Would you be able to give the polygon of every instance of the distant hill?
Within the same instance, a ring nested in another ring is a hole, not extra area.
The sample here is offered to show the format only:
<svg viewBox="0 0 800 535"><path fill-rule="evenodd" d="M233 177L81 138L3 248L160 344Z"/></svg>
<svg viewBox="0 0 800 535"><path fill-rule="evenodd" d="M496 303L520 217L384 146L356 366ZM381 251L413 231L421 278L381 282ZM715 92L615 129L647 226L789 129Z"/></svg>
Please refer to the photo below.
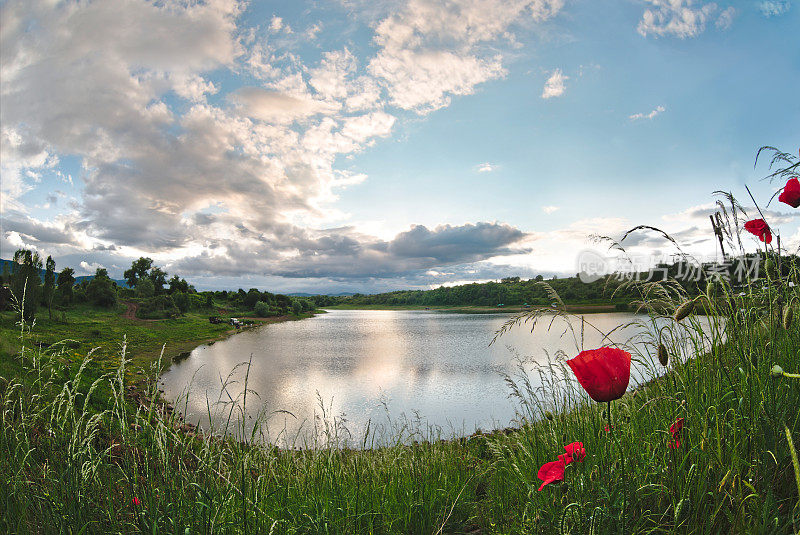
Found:
<svg viewBox="0 0 800 535"><path fill-rule="evenodd" d="M9 272L11 272L13 267L14 262L10 260L0 259L0 271L1 273L7 263ZM86 275L82 276L75 276L75 284L79 284L84 281L93 279L95 275ZM112 279L119 287L128 288L129 286L125 280L120 280ZM44 281L44 278L46 270L44 269L39 269L40 278ZM56 270L56 277L63 267L59 268L57 265Z"/></svg>
<svg viewBox="0 0 800 535"><path fill-rule="evenodd" d="M302 292L296 292L287 294L286 295L294 297L310 297L318 295L325 295L335 297L346 297L351 296L356 294L353 292L344 292L328 294L314 294Z"/></svg>

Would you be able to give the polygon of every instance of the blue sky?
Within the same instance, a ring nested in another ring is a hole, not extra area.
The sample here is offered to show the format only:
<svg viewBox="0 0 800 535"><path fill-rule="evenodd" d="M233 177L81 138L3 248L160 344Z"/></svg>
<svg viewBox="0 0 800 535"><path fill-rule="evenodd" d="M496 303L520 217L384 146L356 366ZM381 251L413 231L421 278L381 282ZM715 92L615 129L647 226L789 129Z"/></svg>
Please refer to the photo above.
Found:
<svg viewBox="0 0 800 535"><path fill-rule="evenodd" d="M716 254L707 223L716 190L730 190L751 210L744 184L764 203L781 184L762 182L766 166L752 167L757 148L768 144L797 155L800 111L800 7L787 0L712 2L700 0L535 0L272 2L213 0L205 2L55 2L2 1L0 108L2 183L0 257L9 258L18 247L32 247L88 274L100 265L117 275L141 255L205 288L256 287L282 291L376 291L493 279L509 275L572 274L590 233L618 237L629 227L648 223L676 234L689 251L705 259ZM800 221L790 207L773 203L768 215L790 249L800 246ZM654 260L674 252L661 241L642 238L631 244L630 253Z"/></svg>

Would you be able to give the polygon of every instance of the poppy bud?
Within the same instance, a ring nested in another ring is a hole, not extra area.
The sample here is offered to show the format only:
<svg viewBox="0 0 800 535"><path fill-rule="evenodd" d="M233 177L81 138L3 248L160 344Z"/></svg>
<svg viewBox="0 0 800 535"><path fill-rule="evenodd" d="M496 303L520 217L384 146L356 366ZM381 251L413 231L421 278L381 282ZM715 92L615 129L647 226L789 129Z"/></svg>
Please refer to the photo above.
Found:
<svg viewBox="0 0 800 535"><path fill-rule="evenodd" d="M784 375L784 371L780 366L776 364L771 368L771 372L770 373L773 378L779 378L783 376Z"/></svg>
<svg viewBox="0 0 800 535"><path fill-rule="evenodd" d="M793 309L791 306L787 306L784 312L783 319L783 324L784 328L788 330L791 326L793 318Z"/></svg>
<svg viewBox="0 0 800 535"><path fill-rule="evenodd" d="M674 316L674 320L679 322L691 314L694 309L695 304L695 300L693 299L685 302L676 309Z"/></svg>
<svg viewBox="0 0 800 535"><path fill-rule="evenodd" d="M669 358L667 350L663 343L660 343L658 349L658 359L662 366L667 367Z"/></svg>

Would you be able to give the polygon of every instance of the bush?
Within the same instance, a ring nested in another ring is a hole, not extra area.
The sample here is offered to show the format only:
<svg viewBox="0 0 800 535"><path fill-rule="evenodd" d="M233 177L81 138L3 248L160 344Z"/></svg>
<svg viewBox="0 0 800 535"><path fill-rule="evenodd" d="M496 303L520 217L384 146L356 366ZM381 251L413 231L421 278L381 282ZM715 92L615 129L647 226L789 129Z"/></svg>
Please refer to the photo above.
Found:
<svg viewBox="0 0 800 535"><path fill-rule="evenodd" d="M181 311L175 304L171 296L164 294L145 300L141 303L136 313L137 317L144 319L153 319L174 318L181 315Z"/></svg>
<svg viewBox="0 0 800 535"><path fill-rule="evenodd" d="M272 311L268 303L260 301L255 304L254 308L254 312L256 316L261 317L268 317L273 315Z"/></svg>
<svg viewBox="0 0 800 535"><path fill-rule="evenodd" d="M191 301L189 295L183 292L175 292L171 296L175 306L179 309L181 313L186 313L190 309Z"/></svg>

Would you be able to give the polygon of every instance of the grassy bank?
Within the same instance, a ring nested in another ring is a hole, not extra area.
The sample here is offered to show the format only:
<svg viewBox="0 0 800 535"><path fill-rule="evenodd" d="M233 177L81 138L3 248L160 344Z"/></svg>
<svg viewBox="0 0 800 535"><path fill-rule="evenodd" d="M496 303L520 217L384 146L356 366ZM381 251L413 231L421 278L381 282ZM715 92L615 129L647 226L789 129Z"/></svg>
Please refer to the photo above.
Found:
<svg viewBox="0 0 800 535"><path fill-rule="evenodd" d="M23 349L23 340L28 349L54 347L53 351L72 361L79 361L91 351L92 355L91 368L99 373L112 370L118 365L121 346L125 342L129 360L128 375L148 372L161 356L163 348L163 363L168 366L172 358L203 344L223 339L240 331L227 323L213 324L209 322L208 313L192 311L175 318L152 320L142 320L132 315L128 304L121 302L111 309L95 307L87 304L74 306L64 313L56 313L51 321L46 314L40 314L34 325L27 325L22 339L17 316L12 310L0 312L0 377L9 378L22 372L21 360L15 357ZM259 325L310 317L311 313L265 318L249 317L253 324L244 328L251 328Z"/></svg>
<svg viewBox="0 0 800 535"><path fill-rule="evenodd" d="M338 423L328 420L326 443L314 450L282 451L263 444L249 444L240 431L226 438L181 433L177 419L159 416L154 375L147 389L151 403L133 410L123 397L128 362L120 352L101 357L116 364L98 377L87 377L80 361L58 345L40 349L32 345L38 325L22 341L20 360L25 380L3 379L0 432L0 530L9 532L160 533L611 533L793 533L798 513L798 487L789 438L800 445L800 381L769 374L775 363L790 372L799 369L800 331L779 321L775 302L796 303L797 292L782 286L741 297L714 300L720 307L708 332L691 316L651 335L651 351L633 356L646 364L654 380L612 404L612 430L605 431L605 407L589 402L574 383L564 383L552 369L541 369L542 390L526 372L508 379L521 413L518 431L443 441L410 422L395 429L394 446L362 451L336 447ZM538 469L574 441L584 442L587 458L568 467L563 482L539 489ZM686 421L679 448L670 448L670 426L679 417ZM686 298L665 288L657 304L661 310L669 299L673 310ZM231 427L236 430L247 399L231 402ZM660 339L671 356L666 369L658 363L655 350ZM658 313L644 320L652 328Z"/></svg>

